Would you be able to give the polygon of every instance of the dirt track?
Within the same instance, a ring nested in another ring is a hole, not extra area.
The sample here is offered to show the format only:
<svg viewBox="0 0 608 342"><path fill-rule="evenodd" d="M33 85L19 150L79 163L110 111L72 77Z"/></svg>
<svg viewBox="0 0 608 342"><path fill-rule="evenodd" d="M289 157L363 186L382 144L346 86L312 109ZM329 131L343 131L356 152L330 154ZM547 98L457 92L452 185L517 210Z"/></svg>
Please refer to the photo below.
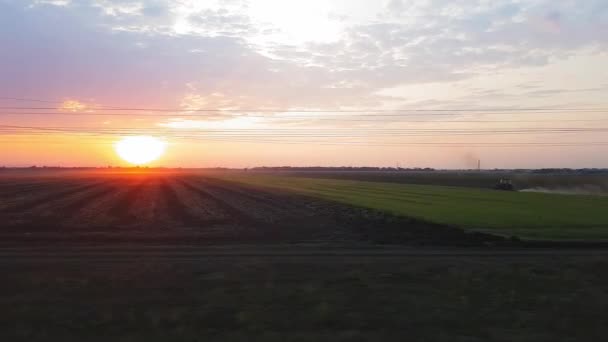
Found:
<svg viewBox="0 0 608 342"><path fill-rule="evenodd" d="M487 235L466 233L459 229L425 223L284 192L254 188L200 175L159 172L143 174L83 174L74 176L13 178L0 179L0 232L4 242L25 239L30 241L54 239L72 241L86 240L91 241L119 240L124 241L153 241L190 243L239 242L372 242L419 245L481 245L489 243L501 243L502 239Z"/></svg>
<svg viewBox="0 0 608 342"><path fill-rule="evenodd" d="M325 248L317 246L289 245L221 246L143 246L93 246L29 247L0 247L0 264L74 262L113 262L162 260L168 262L206 262L214 260L246 259L279 260L286 263L307 261L338 262L353 262L357 260L375 260L380 262L405 263L418 259L468 258L481 259L487 258L509 260L514 259L535 260L551 259L557 256L571 259L584 258L606 258L608 253L607 249L573 249L569 250L553 249L520 249L516 248L495 250L484 248L443 248L433 247L429 248L411 247L339 247Z"/></svg>

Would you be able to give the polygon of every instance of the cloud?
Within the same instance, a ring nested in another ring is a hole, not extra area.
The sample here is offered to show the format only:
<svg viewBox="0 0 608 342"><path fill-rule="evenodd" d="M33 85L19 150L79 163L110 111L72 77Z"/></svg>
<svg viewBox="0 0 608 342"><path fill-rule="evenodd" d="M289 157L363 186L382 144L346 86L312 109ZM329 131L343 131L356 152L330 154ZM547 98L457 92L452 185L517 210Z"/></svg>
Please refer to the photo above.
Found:
<svg viewBox="0 0 608 342"><path fill-rule="evenodd" d="M144 103L152 98L174 97L184 89L186 83L196 79L205 79L206 83L220 82L234 72L240 62L240 56L254 54L241 39L226 37L210 37L187 35L177 37L169 35L144 32L125 32L108 30L99 10L89 7L87 11L77 8L67 10L60 8L39 8L27 9L5 6L1 10L0 19L10 30L0 37L0 42L5 46L12 46L3 55L0 70L12 82L3 84L4 93L25 93L54 98L72 96L77 98L106 97L106 101L120 102L132 98L129 102ZM204 53L192 53L198 49Z"/></svg>
<svg viewBox="0 0 608 342"><path fill-rule="evenodd" d="M398 14L402 12L405 8L405 7L402 1L400 0L389 0L389 1L386 6L387 10Z"/></svg>
<svg viewBox="0 0 608 342"><path fill-rule="evenodd" d="M60 107L59 108L60 110L74 112L81 112L87 110L87 105L77 100L66 100L62 102Z"/></svg>
<svg viewBox="0 0 608 342"><path fill-rule="evenodd" d="M258 29L246 15L231 13L224 9L214 10L210 9L206 9L189 15L187 19L191 32L197 32L204 35L218 35L240 37L250 36L258 33Z"/></svg>
<svg viewBox="0 0 608 342"><path fill-rule="evenodd" d="M295 30L293 26L283 28L270 22L260 22L253 13L257 2L240 0L192 1L117 1L109 0L37 1L31 2L3 0L0 4L0 44L5 48L0 59L0 76L8 81L0 85L2 93L28 94L36 97L93 99L95 103L114 103L140 105L154 100L159 105L178 106L188 99L214 99L208 105L236 107L297 108L376 107L394 103L397 95L382 95L382 90L405 85L459 82L487 73L545 66L591 48L600 53L608 49L608 7L605 1L592 0L581 3L541 0L525 2L509 1L494 2L433 0L405 2L394 0L375 6L366 1L358 2L363 9L358 14L337 6L331 10L332 17L341 18L337 39L288 42L273 39L280 30ZM220 103L213 94L223 94ZM288 18L282 18L278 23L289 22Z"/></svg>

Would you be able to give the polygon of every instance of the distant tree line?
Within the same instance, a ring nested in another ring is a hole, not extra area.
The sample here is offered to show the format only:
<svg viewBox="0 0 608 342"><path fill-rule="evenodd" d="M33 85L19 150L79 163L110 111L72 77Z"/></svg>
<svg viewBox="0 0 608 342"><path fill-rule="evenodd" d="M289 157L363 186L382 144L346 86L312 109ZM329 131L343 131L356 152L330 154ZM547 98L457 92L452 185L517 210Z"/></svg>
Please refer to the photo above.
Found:
<svg viewBox="0 0 608 342"><path fill-rule="evenodd" d="M281 166L277 167L255 167L247 169L253 171L280 171L307 172L305 171L330 172L350 171L355 172L443 172L458 171L477 172L477 169L461 170L439 170L427 167L425 168L377 167L326 167L318 166L302 167ZM582 168L578 169L564 168L543 168L541 169L486 169L480 171L486 173L502 173L506 172L513 173L542 174L562 174L575 175L604 174L608 173L608 169L604 168Z"/></svg>
<svg viewBox="0 0 608 342"><path fill-rule="evenodd" d="M584 168L580 169L560 168L545 168L541 169L537 169L531 170L532 173L541 174L599 174L608 172L608 169L600 168Z"/></svg>
<svg viewBox="0 0 608 342"><path fill-rule="evenodd" d="M281 166L279 167L257 167L251 168L248 170L257 171L435 171L435 168L412 168L390 167L345 167L325 167L319 166L301 167Z"/></svg>
<svg viewBox="0 0 608 342"><path fill-rule="evenodd" d="M423 168L417 167L412 168L392 167L371 167L367 166L355 167L348 166L334 167L312 166L295 167L291 166L282 166L274 167L262 166L242 169L221 167L195 168L183 168L179 167L175 168L157 167L150 168L151 169L161 169L174 170L187 169L198 170L221 171L237 171L241 170L250 171L267 171L271 172L275 171L294 172L370 172L463 172L477 172L477 169L459 170L438 169L427 167ZM480 171L484 173L509 173L567 175L581 175L608 174L608 168L582 168L578 169L566 168L542 168L540 169L485 169ZM96 167L72 167L50 166L9 167L0 165L0 171L15 170L86 170L117 169L149 168L149 167L122 167L118 166Z"/></svg>

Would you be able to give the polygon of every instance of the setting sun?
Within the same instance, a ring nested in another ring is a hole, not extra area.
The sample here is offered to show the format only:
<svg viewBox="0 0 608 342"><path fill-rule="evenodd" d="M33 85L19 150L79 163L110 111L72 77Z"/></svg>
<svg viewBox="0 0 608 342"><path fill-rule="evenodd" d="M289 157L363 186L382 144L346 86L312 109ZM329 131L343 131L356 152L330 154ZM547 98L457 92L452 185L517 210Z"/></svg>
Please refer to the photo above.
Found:
<svg viewBox="0 0 608 342"><path fill-rule="evenodd" d="M156 160L165 152L166 146L166 142L158 138L149 136L132 136L130 137L126 137L116 143L115 148L116 153L124 160L132 164L137 165L146 164Z"/></svg>

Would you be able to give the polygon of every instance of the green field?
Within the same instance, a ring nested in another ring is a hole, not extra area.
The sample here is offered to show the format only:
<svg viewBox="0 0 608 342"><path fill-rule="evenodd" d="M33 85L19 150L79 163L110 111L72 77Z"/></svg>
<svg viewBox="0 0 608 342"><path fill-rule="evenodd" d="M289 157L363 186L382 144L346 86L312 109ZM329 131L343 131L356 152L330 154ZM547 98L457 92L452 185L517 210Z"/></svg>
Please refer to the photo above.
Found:
<svg viewBox="0 0 608 342"><path fill-rule="evenodd" d="M330 179L320 179L267 175L231 174L218 176L224 179L256 186L284 189L344 203L388 212L398 215L416 218L431 222L452 225L468 229L524 238L541 239L608 239L608 197L510 192L458 187L401 184Z"/></svg>

